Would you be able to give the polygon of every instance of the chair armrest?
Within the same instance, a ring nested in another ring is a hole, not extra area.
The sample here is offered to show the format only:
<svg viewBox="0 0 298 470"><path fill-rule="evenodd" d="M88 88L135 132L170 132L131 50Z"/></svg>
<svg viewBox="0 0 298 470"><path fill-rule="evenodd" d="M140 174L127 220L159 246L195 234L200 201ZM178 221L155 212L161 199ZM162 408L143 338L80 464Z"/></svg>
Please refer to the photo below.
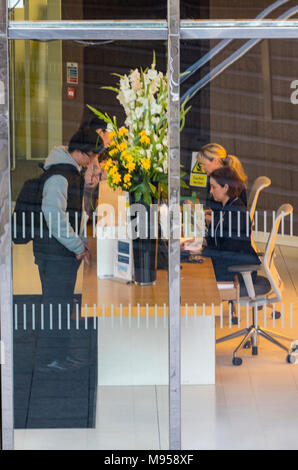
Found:
<svg viewBox="0 0 298 470"><path fill-rule="evenodd" d="M246 272L250 272L257 271L261 270L262 266L261 264L259 265L248 265L232 266L228 267L228 271L231 272L240 272L238 273Z"/></svg>

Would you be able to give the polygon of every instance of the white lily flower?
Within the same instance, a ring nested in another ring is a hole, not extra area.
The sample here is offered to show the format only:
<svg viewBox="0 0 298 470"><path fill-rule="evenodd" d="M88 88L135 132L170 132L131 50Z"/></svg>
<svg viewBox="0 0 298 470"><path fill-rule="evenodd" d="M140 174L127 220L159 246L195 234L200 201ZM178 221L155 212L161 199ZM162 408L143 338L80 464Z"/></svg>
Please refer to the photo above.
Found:
<svg viewBox="0 0 298 470"><path fill-rule="evenodd" d="M140 119L144 112L144 107L136 107L135 110L135 115L136 119Z"/></svg>
<svg viewBox="0 0 298 470"><path fill-rule="evenodd" d="M120 89L124 91L125 90L130 89L130 87L129 78L125 75L124 77L120 79Z"/></svg>
<svg viewBox="0 0 298 470"><path fill-rule="evenodd" d="M128 89L130 90L124 90L123 92L124 98L126 103L131 103L131 102L136 100L136 96L134 92L135 91Z"/></svg>
<svg viewBox="0 0 298 470"><path fill-rule="evenodd" d="M140 91L142 87L142 86L140 78L140 74L138 69L136 69L130 74L129 78L131 85L135 92Z"/></svg>
<svg viewBox="0 0 298 470"><path fill-rule="evenodd" d="M162 109L161 105L158 105L155 101L153 104L152 102L151 109L151 113L152 115L159 114L161 113Z"/></svg>
<svg viewBox="0 0 298 470"><path fill-rule="evenodd" d="M150 80L155 80L158 75L157 71L156 70L151 68L151 69L148 70L147 75Z"/></svg>

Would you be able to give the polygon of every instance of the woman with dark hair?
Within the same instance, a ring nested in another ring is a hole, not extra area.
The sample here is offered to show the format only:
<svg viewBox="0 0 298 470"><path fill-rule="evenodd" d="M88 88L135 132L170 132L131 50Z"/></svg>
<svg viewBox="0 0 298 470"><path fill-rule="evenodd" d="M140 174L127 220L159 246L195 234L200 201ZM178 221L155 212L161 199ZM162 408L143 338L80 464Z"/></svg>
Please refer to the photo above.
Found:
<svg viewBox="0 0 298 470"><path fill-rule="evenodd" d="M228 267L233 265L260 264L258 256L251 245L251 227L249 215L243 202L240 197L244 185L237 172L232 167L229 166L216 169L210 175L210 192L214 199L219 205L218 209L213 212L213 219L209 228L208 235L206 239L206 246L201 253L205 256L211 256L217 281L230 281L234 279L235 273L228 272ZM239 281L243 283L242 276L239 276ZM256 278L256 271L252 276Z"/></svg>

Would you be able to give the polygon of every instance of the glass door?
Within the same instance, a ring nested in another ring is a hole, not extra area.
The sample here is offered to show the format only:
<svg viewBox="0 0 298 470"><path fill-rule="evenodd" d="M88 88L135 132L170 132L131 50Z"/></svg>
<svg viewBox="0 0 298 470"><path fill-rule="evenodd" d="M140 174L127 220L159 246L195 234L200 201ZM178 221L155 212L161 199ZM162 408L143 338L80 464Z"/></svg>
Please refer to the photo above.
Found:
<svg viewBox="0 0 298 470"><path fill-rule="evenodd" d="M15 438L16 448L47 449L153 449L168 448L168 316L167 261L161 264L158 242L158 198L166 184L166 179L157 177L166 164L167 134L165 125L163 135L154 130L159 121L160 109L149 111L150 100L157 96L161 101L155 107L166 106L166 50L164 42L112 41L108 44L97 42L55 41L56 54L52 54L43 71L46 81L36 81L33 96L26 97L25 88L12 90L16 109L30 108L32 117L34 105L43 102L45 107L56 106L57 120L47 120L45 134L30 121L38 136L37 142L31 134L31 148L41 145L38 161L25 157L23 139L26 118L16 119L15 134L16 149L15 166L11 174L12 200L16 201L25 181L33 177L38 178L55 168L62 173L49 177L43 188L41 209L47 225L33 226L37 231L32 241L22 244L17 208L13 221L12 236L13 246L14 390ZM62 165L71 171L82 163L77 153L93 157L84 171L83 213L76 211L77 218L72 226L70 208L68 225L64 225L62 203L67 216L71 194L64 186L65 180L69 188L73 181ZM16 53L23 47L35 50L40 43L17 41L13 43L15 54L15 83L20 83L27 65L23 55ZM54 77L49 74L52 69L61 77L59 95L62 99L51 102ZM60 132L55 134L56 141L48 153L48 137L52 123ZM43 68L38 56L29 63L32 69ZM79 262L84 245L92 257ZM55 47L53 42L41 44L48 52ZM56 247L51 254L52 236ZM48 197L51 184L54 198ZM71 252L71 239L75 249ZM21 231L27 230L26 222ZM154 135L161 141L155 142Z"/></svg>
<svg viewBox="0 0 298 470"><path fill-rule="evenodd" d="M189 383L183 369L183 348L182 356L182 447L190 449L197 447L210 450L294 449L298 446L287 430L297 428L292 420L293 406L289 407L287 403L295 403L296 389L296 350L297 326L296 317L297 299L295 287L297 271L297 231L295 182L297 141L295 131L297 115L296 96L297 65L295 60L297 39L237 39L232 36L222 39L181 40L181 103L186 98L187 106L191 106L181 138L181 160L186 172L185 180L190 187L181 189L183 197L193 214L195 206L203 206L205 217L204 234L192 232L181 254L187 263L199 274L211 259L218 290L218 298L212 291L207 302L185 303L185 322L181 329L182 346L201 323L202 339L194 337L191 344L196 361L192 369L193 374L204 374L204 381ZM251 265L255 289L253 293L248 293L242 266ZM287 9L276 2L276 17L297 17L297 7ZM196 286L198 293L203 287L198 278ZM224 199L222 193L228 188L228 198ZM209 2L215 6L220 10L219 2ZM196 354L200 344L201 354ZM264 6L273 9L274 4ZM234 272L232 265L239 267Z"/></svg>

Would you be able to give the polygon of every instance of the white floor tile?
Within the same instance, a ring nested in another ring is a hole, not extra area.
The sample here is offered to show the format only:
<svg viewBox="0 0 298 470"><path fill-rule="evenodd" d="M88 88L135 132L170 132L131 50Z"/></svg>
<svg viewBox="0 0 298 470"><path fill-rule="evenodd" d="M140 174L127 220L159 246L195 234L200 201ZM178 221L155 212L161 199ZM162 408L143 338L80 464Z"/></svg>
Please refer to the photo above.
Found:
<svg viewBox="0 0 298 470"><path fill-rule="evenodd" d="M240 351L243 362L241 367L232 366L232 351L241 340L237 339L216 346L216 386L182 386L182 449L243 449L298 450L298 362L293 365L286 363L286 352L261 339L258 356L252 356L250 350ZM98 393L96 429L80 430L15 430L15 449L54 450L65 449L69 450L84 449L92 450L103 449L107 450L168 449L169 434L168 386L149 387L100 387ZM298 250L290 247L278 247L276 262L285 281L285 311L284 319L273 321L268 311L266 318L267 328L298 338ZM220 328L220 318L216 319L217 328L216 332L217 338L236 330L238 326L229 327L229 318L225 307L224 328ZM289 319L289 305L293 302L292 326ZM246 312L241 314L241 321L246 323ZM261 313L259 317L260 322L264 322L264 317Z"/></svg>

